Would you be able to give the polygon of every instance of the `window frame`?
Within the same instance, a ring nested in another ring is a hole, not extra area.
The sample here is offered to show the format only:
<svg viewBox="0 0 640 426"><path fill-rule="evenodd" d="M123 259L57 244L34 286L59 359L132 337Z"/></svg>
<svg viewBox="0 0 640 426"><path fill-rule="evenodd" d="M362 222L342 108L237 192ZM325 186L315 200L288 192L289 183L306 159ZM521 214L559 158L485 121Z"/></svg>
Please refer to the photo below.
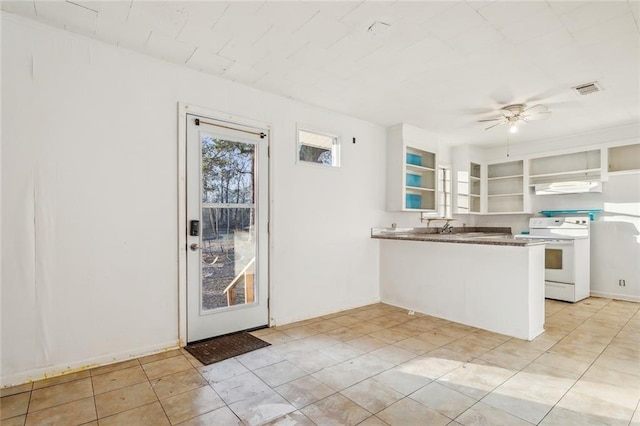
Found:
<svg viewBox="0 0 640 426"><path fill-rule="evenodd" d="M301 124L296 125L296 147L295 151L296 159L296 164L319 166L331 169L337 169L341 167L341 138L337 134L320 130L317 127ZM300 153L302 146L313 146L311 145L303 144L300 137L301 132L309 133L330 138L333 140L331 150L331 164L302 160L300 157Z"/></svg>

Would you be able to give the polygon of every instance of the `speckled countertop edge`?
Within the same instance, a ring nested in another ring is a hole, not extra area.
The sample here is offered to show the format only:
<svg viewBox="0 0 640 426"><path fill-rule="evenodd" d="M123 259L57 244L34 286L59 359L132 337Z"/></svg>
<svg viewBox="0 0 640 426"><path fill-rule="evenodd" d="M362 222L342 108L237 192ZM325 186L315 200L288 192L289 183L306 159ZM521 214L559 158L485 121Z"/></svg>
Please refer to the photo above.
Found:
<svg viewBox="0 0 640 426"><path fill-rule="evenodd" d="M400 235L395 234L393 229L379 228L373 228L371 238L389 240L449 243L466 244L491 245L523 247L546 244L544 241L521 240L512 238L496 237L496 239L488 239L488 235L481 238L476 238L472 236L465 237L456 234L468 232L479 232L489 234L511 234L511 228L497 227L468 227L464 228L453 228L453 233L449 234L441 234L433 232L436 228L421 228L413 233L403 233Z"/></svg>
<svg viewBox="0 0 640 426"><path fill-rule="evenodd" d="M466 238L450 239L446 235L434 234L436 235L423 234L419 234L414 236L398 235L372 235L370 238L388 240L396 240L445 243L470 244L507 246L522 247L545 244L545 242L537 241L529 241L510 238L496 238L494 241L486 238L476 238L470 237Z"/></svg>

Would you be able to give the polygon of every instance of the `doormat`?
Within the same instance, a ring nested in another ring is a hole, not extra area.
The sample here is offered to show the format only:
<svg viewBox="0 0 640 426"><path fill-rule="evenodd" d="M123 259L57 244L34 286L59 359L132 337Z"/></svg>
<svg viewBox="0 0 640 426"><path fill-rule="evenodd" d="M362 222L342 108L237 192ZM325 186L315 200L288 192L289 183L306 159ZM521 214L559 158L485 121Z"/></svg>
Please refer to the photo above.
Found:
<svg viewBox="0 0 640 426"><path fill-rule="evenodd" d="M270 344L246 332L240 332L200 341L188 345L184 348L202 363L208 365L265 347L270 346Z"/></svg>

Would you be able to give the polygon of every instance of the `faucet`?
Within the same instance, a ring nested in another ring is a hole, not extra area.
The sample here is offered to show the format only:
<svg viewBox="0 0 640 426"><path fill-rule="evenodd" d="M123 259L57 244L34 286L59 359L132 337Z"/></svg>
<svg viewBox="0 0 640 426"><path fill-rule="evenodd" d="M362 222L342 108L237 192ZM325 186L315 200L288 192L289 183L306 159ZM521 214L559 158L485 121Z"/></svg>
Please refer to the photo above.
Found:
<svg viewBox="0 0 640 426"><path fill-rule="evenodd" d="M452 233L453 227L449 222L448 220L443 227L442 226L441 233Z"/></svg>
<svg viewBox="0 0 640 426"><path fill-rule="evenodd" d="M420 218L421 222L427 221L427 228L429 228L432 221L440 221L438 220L446 221L445 225L440 229L440 233L452 233L454 227L450 223L450 221L457 220L453 218L429 216L425 215L425 212L421 212Z"/></svg>

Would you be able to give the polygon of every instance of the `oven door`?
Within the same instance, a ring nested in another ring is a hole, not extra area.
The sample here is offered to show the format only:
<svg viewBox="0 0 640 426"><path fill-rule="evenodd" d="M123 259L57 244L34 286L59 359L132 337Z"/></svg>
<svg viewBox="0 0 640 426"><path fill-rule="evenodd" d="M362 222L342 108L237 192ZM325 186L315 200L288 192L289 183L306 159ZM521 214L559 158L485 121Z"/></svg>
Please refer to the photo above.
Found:
<svg viewBox="0 0 640 426"><path fill-rule="evenodd" d="M545 281L571 284L575 284L574 253L574 240L568 240L566 241L554 241L547 244L545 250Z"/></svg>

